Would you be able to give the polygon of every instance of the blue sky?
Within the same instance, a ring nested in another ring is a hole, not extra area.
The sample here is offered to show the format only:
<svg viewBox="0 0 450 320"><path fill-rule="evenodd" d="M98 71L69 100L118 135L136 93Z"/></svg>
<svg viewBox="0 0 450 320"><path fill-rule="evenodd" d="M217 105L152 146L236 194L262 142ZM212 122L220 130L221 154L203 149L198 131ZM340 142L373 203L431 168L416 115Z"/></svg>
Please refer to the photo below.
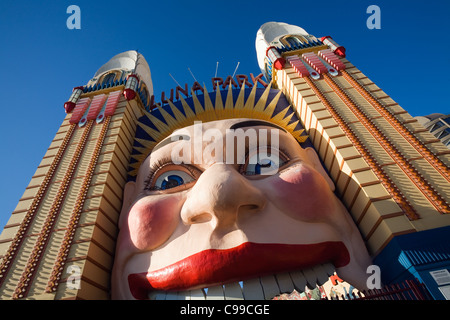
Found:
<svg viewBox="0 0 450 320"><path fill-rule="evenodd" d="M50 144L64 117L63 104L69 97L73 87L86 84L100 66L118 53L133 49L143 53L150 66L156 96L177 86L169 73L181 84L194 82L190 69L198 81L209 86L219 60L218 76L224 77L233 74L239 61L238 74L259 74L254 44L257 30L264 22L277 21L300 26L317 37L331 35L335 41L347 49L347 58L413 116L437 112L450 114L450 102L446 99L450 86L450 0L406 1L363 0L341 1L275 1L259 0L219 1L152 1L80 1L23 1L1 0L0 5L0 57L2 72L0 109L1 113L0 138L0 229L5 225ZM81 8L81 30L70 30L66 27L67 7L73 4ZM381 29L367 29L366 22L370 15L366 13L367 7L373 4L381 8Z"/></svg>

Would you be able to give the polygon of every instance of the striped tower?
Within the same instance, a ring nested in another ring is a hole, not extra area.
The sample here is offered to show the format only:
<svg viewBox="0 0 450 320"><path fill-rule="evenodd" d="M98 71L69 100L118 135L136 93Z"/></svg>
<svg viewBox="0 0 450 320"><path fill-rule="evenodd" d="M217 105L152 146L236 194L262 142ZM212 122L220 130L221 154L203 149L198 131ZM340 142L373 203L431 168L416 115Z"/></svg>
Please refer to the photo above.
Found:
<svg viewBox="0 0 450 320"><path fill-rule="evenodd" d="M371 253L375 263L381 267L383 282L390 283L414 277L424 282L435 298L441 299L450 282L450 247L447 242L450 231L450 151L404 109L345 58L345 49L328 36L318 39L299 27L269 21L258 30L256 45L260 68L283 92L296 109L309 136L336 185L338 194L351 213ZM446 281L436 281L434 275L440 272L448 276ZM267 48L277 51L278 57L274 58ZM282 67L278 67L274 60L283 61Z"/></svg>
<svg viewBox="0 0 450 320"><path fill-rule="evenodd" d="M131 142L136 125L136 119L141 116L143 105L141 98L145 99L152 91L149 67L143 57L133 50L116 56L98 70L93 79L85 86L75 88L68 102L64 105L67 114L0 237L0 299L105 299L109 297L110 271L112 267L117 229L116 224L120 212L123 186L126 181ZM134 99L137 92L140 97Z"/></svg>

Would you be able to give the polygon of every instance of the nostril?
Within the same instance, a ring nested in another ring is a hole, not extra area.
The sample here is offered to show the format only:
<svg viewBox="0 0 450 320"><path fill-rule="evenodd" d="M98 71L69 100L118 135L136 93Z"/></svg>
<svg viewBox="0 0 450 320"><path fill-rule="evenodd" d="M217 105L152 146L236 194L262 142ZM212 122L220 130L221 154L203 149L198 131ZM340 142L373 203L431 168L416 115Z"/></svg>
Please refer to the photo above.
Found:
<svg viewBox="0 0 450 320"><path fill-rule="evenodd" d="M193 216L189 218L189 223L191 224L207 222L211 220L212 219L211 214L207 213L201 213L203 214L198 214Z"/></svg>
<svg viewBox="0 0 450 320"><path fill-rule="evenodd" d="M239 211L258 211L261 207L258 205L252 204L248 204L250 205L243 205L239 207Z"/></svg>

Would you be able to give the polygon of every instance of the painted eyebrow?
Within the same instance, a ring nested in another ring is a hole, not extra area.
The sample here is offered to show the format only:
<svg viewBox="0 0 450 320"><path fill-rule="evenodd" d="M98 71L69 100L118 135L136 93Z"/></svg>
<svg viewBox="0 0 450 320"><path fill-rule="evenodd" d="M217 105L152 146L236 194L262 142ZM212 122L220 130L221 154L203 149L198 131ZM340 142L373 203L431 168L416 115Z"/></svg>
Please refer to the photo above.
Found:
<svg viewBox="0 0 450 320"><path fill-rule="evenodd" d="M287 132L285 129L279 126L269 122L254 120L247 120L249 121L245 121L233 124L230 128L232 130L245 127L264 126L272 127L276 128L285 132Z"/></svg>
<svg viewBox="0 0 450 320"><path fill-rule="evenodd" d="M185 141L189 141L190 140L190 136L181 134L178 135L170 136L162 140L158 145L153 148L152 152L153 152L171 143L181 140ZM183 139L180 139L181 138Z"/></svg>

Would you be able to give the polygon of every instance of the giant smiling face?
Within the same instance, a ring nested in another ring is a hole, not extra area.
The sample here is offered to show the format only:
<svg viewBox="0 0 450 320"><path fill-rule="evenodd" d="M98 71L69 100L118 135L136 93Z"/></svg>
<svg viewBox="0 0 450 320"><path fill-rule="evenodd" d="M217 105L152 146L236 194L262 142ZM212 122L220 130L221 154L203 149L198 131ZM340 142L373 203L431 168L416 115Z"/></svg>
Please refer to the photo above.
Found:
<svg viewBox="0 0 450 320"><path fill-rule="evenodd" d="M223 153L216 149L202 154L201 161L186 158L186 151L198 149L195 140L198 130L193 126L184 128L182 134L176 132L156 146L141 166L135 182L128 182L125 188L112 279L112 299L141 299L154 298L165 292L198 293L205 288L216 288L224 283L226 288L239 283L244 286L244 298L259 296L251 292L256 280L269 276L291 278L297 290L299 271L320 273L322 266L332 264L340 277L360 289L366 289L366 271L370 259L361 237L348 212L334 193L334 185L323 168L314 150L310 148L303 149L289 133L268 123L246 119L233 119L202 123L202 134L213 128L222 135L200 142L200 150L208 150L213 142L222 139ZM278 159L263 160L258 149L246 144L244 161L237 160L238 146L225 139L231 128L259 132L277 132L276 147L272 140L258 141L258 147L266 143ZM261 175L261 169L276 162L277 171ZM231 152L235 153L234 162L225 157Z"/></svg>

